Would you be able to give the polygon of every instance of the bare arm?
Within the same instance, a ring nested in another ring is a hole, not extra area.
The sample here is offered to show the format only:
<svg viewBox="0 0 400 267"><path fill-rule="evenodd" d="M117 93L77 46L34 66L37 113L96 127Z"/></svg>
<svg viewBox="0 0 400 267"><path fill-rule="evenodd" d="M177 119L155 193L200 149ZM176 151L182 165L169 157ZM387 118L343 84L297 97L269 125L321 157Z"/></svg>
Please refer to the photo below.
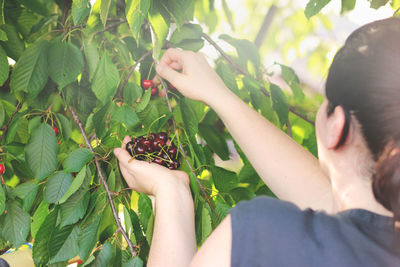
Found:
<svg viewBox="0 0 400 267"><path fill-rule="evenodd" d="M174 49L169 49L164 55L156 70L160 75L171 82L181 93L190 98L202 101L212 107L222 119L230 132L251 162L257 172L263 180L279 198L293 202L302 208L309 207L316 209L332 210L332 201L330 184L320 167L318 161L315 157L242 101L227 88L219 77L210 67L202 55L196 53ZM174 70L182 70L182 74Z"/></svg>

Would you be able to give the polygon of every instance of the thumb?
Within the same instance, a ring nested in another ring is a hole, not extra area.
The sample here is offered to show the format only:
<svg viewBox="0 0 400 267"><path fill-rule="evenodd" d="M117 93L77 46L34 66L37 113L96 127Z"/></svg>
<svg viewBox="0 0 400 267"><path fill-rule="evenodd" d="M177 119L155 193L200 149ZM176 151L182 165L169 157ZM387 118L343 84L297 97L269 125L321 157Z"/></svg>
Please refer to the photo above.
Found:
<svg viewBox="0 0 400 267"><path fill-rule="evenodd" d="M179 80L182 79L182 74L176 71L170 67L166 64L162 62L159 62L161 63L157 65L156 70L159 75L163 78L167 80L171 83L175 85L175 84L179 83Z"/></svg>
<svg viewBox="0 0 400 267"><path fill-rule="evenodd" d="M125 168L129 168L129 164L132 160L133 159L130 155L125 149L119 148L115 148L114 150L114 154L117 158L121 165L122 164Z"/></svg>

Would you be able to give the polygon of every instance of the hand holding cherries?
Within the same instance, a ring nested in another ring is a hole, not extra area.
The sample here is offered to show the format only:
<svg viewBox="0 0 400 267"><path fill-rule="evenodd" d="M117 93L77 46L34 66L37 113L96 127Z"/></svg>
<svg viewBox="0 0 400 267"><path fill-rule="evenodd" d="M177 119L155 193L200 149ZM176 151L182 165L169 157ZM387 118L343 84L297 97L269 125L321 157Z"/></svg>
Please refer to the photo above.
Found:
<svg viewBox="0 0 400 267"><path fill-rule="evenodd" d="M159 134L150 133L146 136L140 136L134 139L126 144L126 149L133 158L140 160L144 160L156 163L163 166L167 167L172 170L179 168L180 164L178 157L178 151L177 147L173 144L169 138L167 133L163 132L157 133Z"/></svg>

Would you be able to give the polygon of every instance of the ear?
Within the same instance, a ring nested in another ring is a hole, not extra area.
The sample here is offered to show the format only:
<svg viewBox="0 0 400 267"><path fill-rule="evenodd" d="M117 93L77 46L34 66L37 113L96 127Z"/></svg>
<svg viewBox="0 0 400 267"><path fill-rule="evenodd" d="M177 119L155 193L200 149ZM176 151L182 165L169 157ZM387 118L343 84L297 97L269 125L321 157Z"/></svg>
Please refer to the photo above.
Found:
<svg viewBox="0 0 400 267"><path fill-rule="evenodd" d="M344 130L346 121L346 117L344 109L340 106L336 106L333 113L327 118L327 135L326 144L328 149L336 149L344 133Z"/></svg>

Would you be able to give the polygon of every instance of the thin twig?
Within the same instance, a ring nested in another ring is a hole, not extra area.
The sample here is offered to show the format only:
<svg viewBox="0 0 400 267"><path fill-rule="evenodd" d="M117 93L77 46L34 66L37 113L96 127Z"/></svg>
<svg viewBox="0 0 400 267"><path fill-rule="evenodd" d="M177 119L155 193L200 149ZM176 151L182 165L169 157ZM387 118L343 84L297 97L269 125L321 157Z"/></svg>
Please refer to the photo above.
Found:
<svg viewBox="0 0 400 267"><path fill-rule="evenodd" d="M124 20L117 22L113 24L111 24L107 26L102 30L101 31L97 31L94 35L94 36L98 34L102 33L109 30L122 24L127 22L127 21L125 18Z"/></svg>
<svg viewBox="0 0 400 267"><path fill-rule="evenodd" d="M216 216L218 217L218 215L215 210L214 207L209 200L209 198L199 180L193 167L190 163L187 157L187 155L179 138L177 138L178 144L179 149L183 156L189 168L194 175L196 181L202 193L204 198ZM157 73L157 77L161 84L165 92L165 96L169 111L173 113L172 107L169 100L167 87L164 81ZM174 133L178 134L175 120L172 117L172 122L174 130Z"/></svg>
<svg viewBox="0 0 400 267"><path fill-rule="evenodd" d="M130 77L133 73L138 64L142 61L148 56L152 53L152 50L149 50L139 58L135 63L135 64L130 67L130 70L127 76L123 82L118 90L117 94L114 97L115 100L116 96L120 96L123 89L126 85L128 82Z"/></svg>
<svg viewBox="0 0 400 267"><path fill-rule="evenodd" d="M105 188L115 221L117 225L118 230L121 232L129 247L131 253L133 257L137 257L137 254L132 243L129 238L122 226L115 207L113 200L112 194L100 167L99 158L91 145L82 125L82 124L79 118L76 114L72 107L68 107L74 119L77 124L84 139L86 144L86 147L94 154L94 158L97 171L101 181Z"/></svg>
<svg viewBox="0 0 400 267"><path fill-rule="evenodd" d="M3 137L6 133L8 129L9 125L14 117L21 108L23 103L19 102L10 117L6 124L0 128L1 131L3 132L1 136L0 134L0 144L1 142L1 141Z"/></svg>
<svg viewBox="0 0 400 267"><path fill-rule="evenodd" d="M289 119L288 119L286 123L288 134L291 138L292 136L292 132L291 125Z"/></svg>
<svg viewBox="0 0 400 267"><path fill-rule="evenodd" d="M208 35L204 33L202 35L221 55L223 57L234 67L234 69L242 74L247 76L251 76L249 73L240 66L235 63L222 49L216 42L212 40L212 38ZM316 125L314 121L309 119L304 115L296 111L294 107L289 106L289 111L298 116L302 118L306 121L314 125ZM268 97L270 97L269 93L265 88L261 87L262 92Z"/></svg>

